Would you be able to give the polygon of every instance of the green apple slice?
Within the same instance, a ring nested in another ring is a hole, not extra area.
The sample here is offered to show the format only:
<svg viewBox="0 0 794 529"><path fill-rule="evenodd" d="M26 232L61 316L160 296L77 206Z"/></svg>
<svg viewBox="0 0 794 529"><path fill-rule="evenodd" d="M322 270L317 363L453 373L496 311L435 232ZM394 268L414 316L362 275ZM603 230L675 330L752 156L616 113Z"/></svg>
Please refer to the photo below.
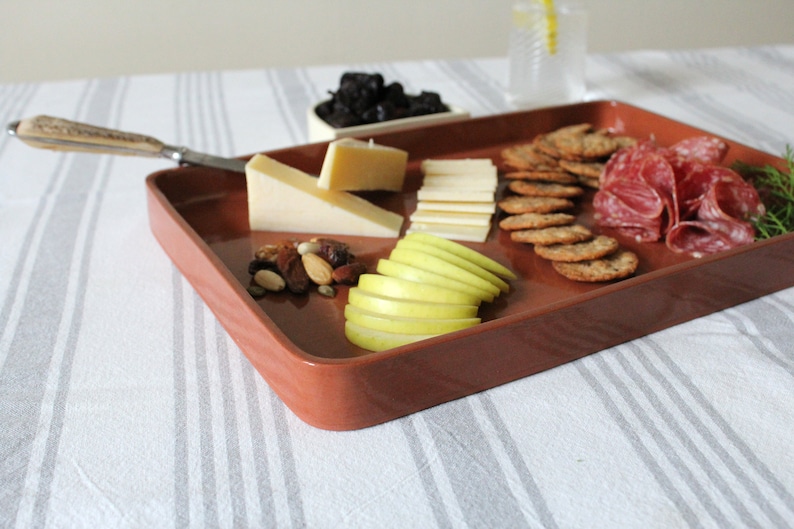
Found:
<svg viewBox="0 0 794 529"><path fill-rule="evenodd" d="M391 349L437 336L437 334L418 335L414 334L392 333L366 328L356 324L350 321L346 321L344 329L346 338L352 343L357 346L368 351L376 352Z"/></svg>
<svg viewBox="0 0 794 529"><path fill-rule="evenodd" d="M408 300L479 306L482 300L475 295L466 293L451 289L390 276L368 273L359 276L358 288L365 291L379 295Z"/></svg>
<svg viewBox="0 0 794 529"><path fill-rule="evenodd" d="M352 287L348 293L348 303L358 308L385 315L419 318L441 319L464 318L477 317L478 306L409 300L395 298L372 293L357 287Z"/></svg>
<svg viewBox="0 0 794 529"><path fill-rule="evenodd" d="M495 297L501 293L500 289L492 283L460 267L449 262L429 254L420 251L402 248L394 248L389 256L389 260L405 264L444 276L481 289L491 293Z"/></svg>
<svg viewBox="0 0 794 529"><path fill-rule="evenodd" d="M405 317L380 314L362 309L348 303L345 308L344 313L346 320L366 328L394 333L421 335L433 335L444 334L471 327L480 323L481 319L476 317L468 318L438 319Z"/></svg>
<svg viewBox="0 0 794 529"><path fill-rule="evenodd" d="M413 240L436 246L475 263L484 268L502 277L509 279L516 279L516 275L505 266L490 258L468 247L454 241L433 235L428 233L416 232L405 235L405 239Z"/></svg>
<svg viewBox="0 0 794 529"><path fill-rule="evenodd" d="M478 287L419 268L387 259L380 259L377 266L377 272L383 275L405 279L411 281L430 284L474 295L483 301L491 302L494 298L494 294Z"/></svg>
<svg viewBox="0 0 794 529"><path fill-rule="evenodd" d="M396 249L404 249L422 252L441 259L472 273L496 286L502 292L509 292L509 284L501 278L477 264L445 250L435 246L417 241L405 239L402 239L397 242Z"/></svg>

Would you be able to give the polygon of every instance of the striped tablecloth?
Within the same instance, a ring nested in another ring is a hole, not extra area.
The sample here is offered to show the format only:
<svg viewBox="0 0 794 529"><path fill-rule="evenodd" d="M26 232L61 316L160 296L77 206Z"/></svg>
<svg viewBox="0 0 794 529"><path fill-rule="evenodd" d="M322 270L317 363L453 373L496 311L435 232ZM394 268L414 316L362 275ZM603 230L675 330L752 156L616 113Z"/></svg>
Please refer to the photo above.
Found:
<svg viewBox="0 0 794 529"><path fill-rule="evenodd" d="M379 426L351 432L328 432L308 426L290 412L258 375L155 241L149 229L143 182L147 174L170 165L168 161L40 151L3 134L0 145L0 527L164 528L169 527L601 527L792 527L794 513L794 289L789 289L601 352L570 364ZM151 135L166 141L221 155L239 155L307 142L306 107L326 96L345 70L377 71L404 82L407 91L434 90L478 116L511 110L505 103L506 59L492 58L189 73L0 85L0 123L43 113ZM794 137L794 46L681 51L646 51L590 56L587 65L588 99L617 98L780 156Z"/></svg>

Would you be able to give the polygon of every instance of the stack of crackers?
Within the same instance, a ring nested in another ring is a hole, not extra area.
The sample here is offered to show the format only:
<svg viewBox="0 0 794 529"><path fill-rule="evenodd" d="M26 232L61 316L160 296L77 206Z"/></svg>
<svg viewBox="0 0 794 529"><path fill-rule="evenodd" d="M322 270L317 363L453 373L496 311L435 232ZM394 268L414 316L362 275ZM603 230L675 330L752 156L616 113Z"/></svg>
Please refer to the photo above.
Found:
<svg viewBox="0 0 794 529"><path fill-rule="evenodd" d="M551 261L555 270L569 279L586 282L598 282L624 278L634 273L638 265L637 255L621 248L617 240L611 237L593 234L589 228L575 223L576 216L569 212L575 208L575 200L584 194L584 187L597 189L600 175L608 158L620 148L636 143L633 138L612 135L608 131L596 130L588 123L564 127L538 136L530 143L505 148L501 153L505 165L511 169L505 174L511 194L498 201L499 208L507 214L499 223L500 228L510 232L511 240L534 245L535 254Z"/></svg>

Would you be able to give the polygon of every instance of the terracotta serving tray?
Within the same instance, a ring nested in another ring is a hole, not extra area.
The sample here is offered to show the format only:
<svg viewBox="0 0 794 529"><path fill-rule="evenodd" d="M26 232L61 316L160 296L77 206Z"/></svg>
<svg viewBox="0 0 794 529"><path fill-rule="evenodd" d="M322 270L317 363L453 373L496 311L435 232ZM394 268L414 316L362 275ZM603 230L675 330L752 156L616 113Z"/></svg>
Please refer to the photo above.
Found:
<svg viewBox="0 0 794 529"><path fill-rule="evenodd" d="M380 353L367 353L346 341L343 328L347 290L342 287L334 300L313 292L301 296L278 292L255 301L245 290L251 281L246 269L256 247L292 236L305 240L313 235L248 231L245 175L204 168L182 167L155 173L146 178L151 228L162 247L206 302L264 379L295 414L308 423L322 429L349 430L370 426L545 370L615 345L794 285L794 233L700 259L673 254L661 243L641 244L619 237L622 245L638 253L641 263L635 276L619 282L590 285L573 282L559 276L546 261L536 257L530 246L514 243L495 227L486 243L469 245L511 267L520 277L511 283L511 291L481 309L482 325ZM624 103L601 101L493 116L374 136L376 142L408 150L410 157L404 194L372 193L365 197L407 217L415 209L415 192L421 181L419 163L426 158L490 157L499 165L501 149L564 125L584 122L638 137L654 136L662 146L705 132ZM274 158L312 174L319 174L327 143L317 143L266 153ZM396 240L339 236L370 269L393 248ZM772 164L784 168L784 160L728 140L730 148L726 164L738 159L750 164ZM593 226L589 194L578 203L578 222Z"/></svg>

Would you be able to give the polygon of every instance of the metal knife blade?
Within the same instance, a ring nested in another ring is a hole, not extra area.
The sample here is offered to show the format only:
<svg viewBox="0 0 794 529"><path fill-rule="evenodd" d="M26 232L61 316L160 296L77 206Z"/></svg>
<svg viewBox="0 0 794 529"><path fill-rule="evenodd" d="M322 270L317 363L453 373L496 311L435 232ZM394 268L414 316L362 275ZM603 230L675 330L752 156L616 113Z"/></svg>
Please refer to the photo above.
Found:
<svg viewBox="0 0 794 529"><path fill-rule="evenodd" d="M54 150L90 152L104 154L124 155L167 158L178 163L203 166L244 173L246 161L234 158L227 158L193 151L185 147L168 145L157 139L150 136L105 128L48 116L37 116L10 123L7 127L7 133L18 138L32 147Z"/></svg>

